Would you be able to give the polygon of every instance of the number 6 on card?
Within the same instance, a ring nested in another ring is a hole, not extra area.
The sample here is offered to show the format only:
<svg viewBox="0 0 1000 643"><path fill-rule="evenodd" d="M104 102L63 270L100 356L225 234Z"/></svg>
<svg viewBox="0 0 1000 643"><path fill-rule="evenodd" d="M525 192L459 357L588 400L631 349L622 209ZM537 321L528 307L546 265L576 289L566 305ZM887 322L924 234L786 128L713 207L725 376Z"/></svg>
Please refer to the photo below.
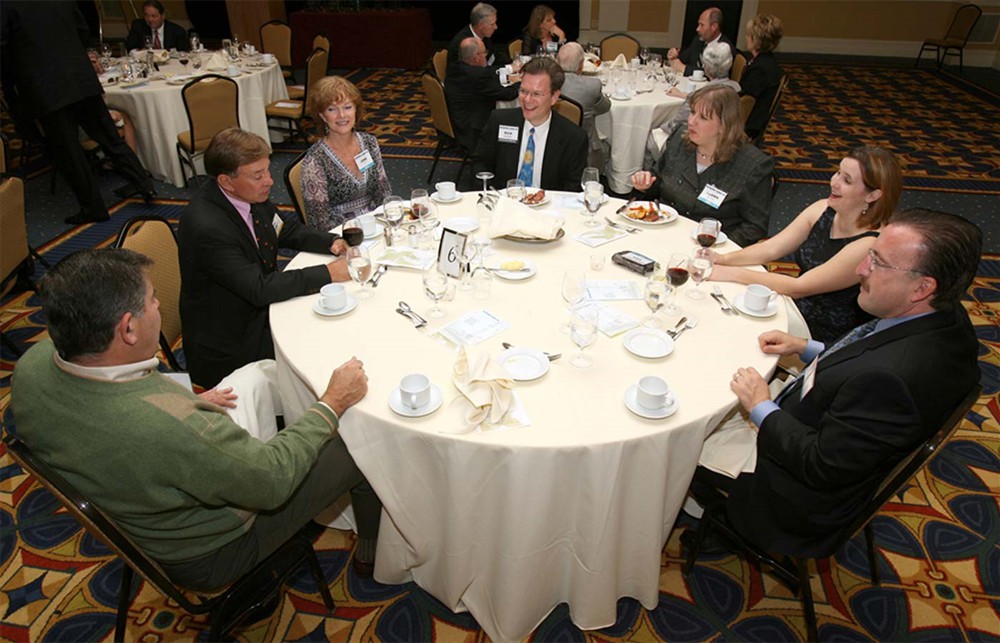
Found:
<svg viewBox="0 0 1000 643"><path fill-rule="evenodd" d="M457 279L461 277L461 259L468 239L467 235L444 227L443 229L438 252L438 258L439 270L446 275Z"/></svg>

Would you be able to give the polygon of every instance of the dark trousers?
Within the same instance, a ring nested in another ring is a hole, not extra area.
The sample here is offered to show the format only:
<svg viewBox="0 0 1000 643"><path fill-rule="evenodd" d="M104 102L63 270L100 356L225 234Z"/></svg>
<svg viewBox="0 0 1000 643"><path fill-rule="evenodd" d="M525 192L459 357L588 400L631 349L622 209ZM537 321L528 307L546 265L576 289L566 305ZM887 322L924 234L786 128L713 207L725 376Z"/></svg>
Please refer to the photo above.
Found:
<svg viewBox="0 0 1000 643"><path fill-rule="evenodd" d="M326 443L319 452L316 462L302 483L285 504L273 511L259 513L250 529L243 535L214 552L200 558L182 563L160 563L168 575L178 584L195 590L213 590L233 582L271 554L295 534L309 521L349 490L360 539L377 540L382 507L380 501L355 463L339 434Z"/></svg>
<svg viewBox="0 0 1000 643"><path fill-rule="evenodd" d="M76 197L86 217L101 220L108 218L108 211L100 192L98 181L87 160L79 139L79 128L92 138L112 162L116 170L137 189L143 192L152 191L152 183L140 161L119 135L101 96L97 95L82 99L39 118L53 162L65 177Z"/></svg>

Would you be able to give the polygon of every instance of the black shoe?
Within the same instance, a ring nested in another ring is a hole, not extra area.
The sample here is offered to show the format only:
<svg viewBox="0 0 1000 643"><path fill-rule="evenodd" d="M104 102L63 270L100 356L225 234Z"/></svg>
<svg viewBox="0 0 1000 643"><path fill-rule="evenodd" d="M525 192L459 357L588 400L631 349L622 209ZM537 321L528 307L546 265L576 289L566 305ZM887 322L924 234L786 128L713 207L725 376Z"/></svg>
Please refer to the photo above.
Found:
<svg viewBox="0 0 1000 643"><path fill-rule="evenodd" d="M372 579L374 570L374 562L367 562L361 561L356 557L352 557L352 566L355 573L358 577L365 579Z"/></svg>
<svg viewBox="0 0 1000 643"><path fill-rule="evenodd" d="M125 199L137 194L141 191L130 184L127 184L113 190L114 194L123 199Z"/></svg>
<svg viewBox="0 0 1000 643"><path fill-rule="evenodd" d="M708 533L698 550L700 554L717 554L730 552L732 547L728 540L721 536L718 531L713 530ZM681 534L680 539L682 545L684 549L689 551L695 549L697 542L697 528L689 528Z"/></svg>
<svg viewBox="0 0 1000 643"><path fill-rule="evenodd" d="M145 203L148 204L152 202L152 200L158 196L157 192L153 189L149 189L142 192L142 197Z"/></svg>
<svg viewBox="0 0 1000 643"><path fill-rule="evenodd" d="M107 221L110 217L106 215L97 218L87 215L81 211L75 215L73 215L64 219L64 223L71 225L82 225Z"/></svg>

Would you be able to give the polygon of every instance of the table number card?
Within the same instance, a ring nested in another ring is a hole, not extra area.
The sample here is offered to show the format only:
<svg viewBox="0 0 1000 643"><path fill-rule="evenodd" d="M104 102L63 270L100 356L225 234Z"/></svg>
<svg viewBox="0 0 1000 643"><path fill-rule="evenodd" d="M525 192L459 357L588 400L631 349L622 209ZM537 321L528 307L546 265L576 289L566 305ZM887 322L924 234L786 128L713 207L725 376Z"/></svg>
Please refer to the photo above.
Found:
<svg viewBox="0 0 1000 643"><path fill-rule="evenodd" d="M461 260L465 246L468 241L468 235L443 227L438 252L438 258L439 270L446 275L457 279L461 277Z"/></svg>

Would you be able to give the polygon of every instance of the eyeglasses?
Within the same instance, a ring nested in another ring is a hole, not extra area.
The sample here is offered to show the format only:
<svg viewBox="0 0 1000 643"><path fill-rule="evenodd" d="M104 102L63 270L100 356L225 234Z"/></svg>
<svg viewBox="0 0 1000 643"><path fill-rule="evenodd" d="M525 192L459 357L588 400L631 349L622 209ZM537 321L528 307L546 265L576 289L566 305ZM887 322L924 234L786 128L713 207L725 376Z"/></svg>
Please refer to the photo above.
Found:
<svg viewBox="0 0 1000 643"><path fill-rule="evenodd" d="M868 249L868 259L873 270L880 269L885 269L912 273L920 275L925 274L923 271L895 266L888 264L881 260L873 249Z"/></svg>
<svg viewBox="0 0 1000 643"><path fill-rule="evenodd" d="M540 92L538 91L530 92L524 89L519 89L519 95L526 97L529 96L536 99L542 99L548 97L550 94L550 92Z"/></svg>

